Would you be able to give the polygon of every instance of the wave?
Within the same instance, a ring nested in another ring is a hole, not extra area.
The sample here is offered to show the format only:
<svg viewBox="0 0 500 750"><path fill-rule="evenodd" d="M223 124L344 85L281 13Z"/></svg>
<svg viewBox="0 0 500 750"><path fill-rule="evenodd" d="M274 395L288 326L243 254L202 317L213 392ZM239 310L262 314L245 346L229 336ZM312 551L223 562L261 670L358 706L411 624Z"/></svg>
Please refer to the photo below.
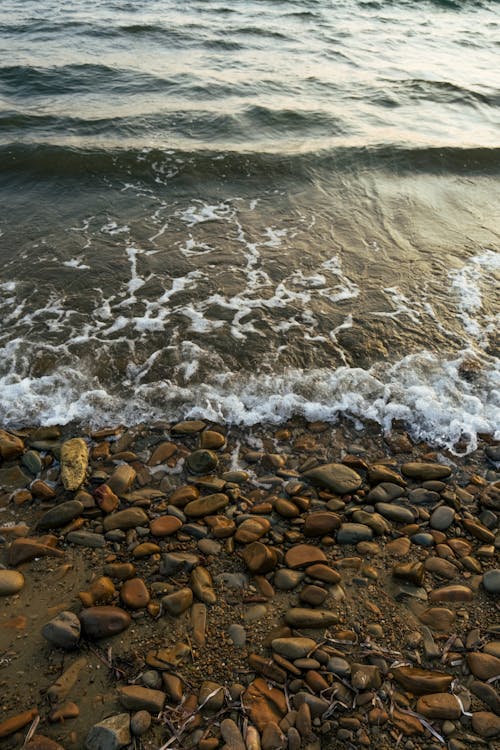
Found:
<svg viewBox="0 0 500 750"><path fill-rule="evenodd" d="M310 176L311 172L352 171L371 169L401 174L412 173L497 175L500 171L500 148L471 147L467 148L437 147L410 148L396 145L378 145L358 147L340 147L299 153L238 151L225 151L205 149L191 150L166 150L151 148L79 148L41 143L27 143L13 142L0 147L0 175L29 173L38 177L77 177L87 174L99 176L136 178L153 181L171 165L175 165L176 172L188 176L211 176L223 179L240 178L242 174L252 177L257 177L272 174L297 178Z"/></svg>

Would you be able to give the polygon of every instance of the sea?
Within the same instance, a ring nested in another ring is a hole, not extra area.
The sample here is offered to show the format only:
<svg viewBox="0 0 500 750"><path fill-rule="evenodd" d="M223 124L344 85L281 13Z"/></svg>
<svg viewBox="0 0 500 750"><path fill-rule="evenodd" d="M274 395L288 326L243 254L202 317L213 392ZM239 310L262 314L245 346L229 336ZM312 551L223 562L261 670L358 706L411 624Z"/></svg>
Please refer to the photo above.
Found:
<svg viewBox="0 0 500 750"><path fill-rule="evenodd" d="M310 421L349 419L356 428L373 419L385 430L402 421L413 436L460 453L475 449L478 433L500 437L499 297L500 271L500 2L489 0L222 0L72 0L0 0L0 423L11 427L74 422L99 425L197 417L236 425L277 424L299 415Z"/></svg>

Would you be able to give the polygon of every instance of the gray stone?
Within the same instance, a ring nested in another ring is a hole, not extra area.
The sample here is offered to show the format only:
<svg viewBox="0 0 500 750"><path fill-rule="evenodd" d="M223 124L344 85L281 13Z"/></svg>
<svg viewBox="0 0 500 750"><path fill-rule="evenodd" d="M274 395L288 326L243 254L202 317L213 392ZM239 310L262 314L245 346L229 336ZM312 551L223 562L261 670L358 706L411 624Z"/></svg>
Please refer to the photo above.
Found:
<svg viewBox="0 0 500 750"><path fill-rule="evenodd" d="M354 492L361 487L362 481L361 477L352 469L342 464L332 463L319 466L304 473L303 476L308 479L314 484L328 489L338 494L342 495Z"/></svg>
<svg viewBox="0 0 500 750"><path fill-rule="evenodd" d="M138 507L132 507L124 510L112 513L105 518L103 522L105 532L117 529L125 530L128 529L143 525L148 525L149 520L147 515L143 509Z"/></svg>
<svg viewBox="0 0 500 750"><path fill-rule="evenodd" d="M85 745L85 750L119 750L126 747L131 741L129 713L122 713L107 718L92 727L86 738Z"/></svg>
<svg viewBox="0 0 500 750"><path fill-rule="evenodd" d="M74 545L92 548L100 548L105 547L106 541L103 535L88 531L82 530L78 530L69 533L66 537L66 541Z"/></svg>
<svg viewBox="0 0 500 750"><path fill-rule="evenodd" d="M69 500L71 501L64 502L47 511L37 523L37 528L41 530L45 530L53 528L57 528L65 525L83 513L83 504L77 500Z"/></svg>
<svg viewBox="0 0 500 750"><path fill-rule="evenodd" d="M303 572L296 570L291 570L286 568L282 568L277 571L274 577L274 585L279 590L287 591L293 589L302 581L305 576Z"/></svg>
<svg viewBox="0 0 500 750"><path fill-rule="evenodd" d="M351 669L350 664L344 659L340 657L333 657L328 660L327 666L327 670L332 673L340 676L341 677L348 677L350 673Z"/></svg>
<svg viewBox="0 0 500 750"><path fill-rule="evenodd" d="M370 502L379 503L377 502L389 503L393 500L402 496L405 494L404 488L394 483L388 482L383 482L379 484L368 493L367 498Z"/></svg>
<svg viewBox="0 0 500 750"><path fill-rule="evenodd" d="M412 543L416 544L416 545L425 547L429 547L433 546L435 542L433 537L430 533L424 532L420 532L410 537Z"/></svg>
<svg viewBox="0 0 500 750"><path fill-rule="evenodd" d="M78 616L74 613L70 611L62 611L42 627L42 635L52 644L67 650L74 649L78 644L80 638L81 628L80 622Z"/></svg>
<svg viewBox="0 0 500 750"><path fill-rule="evenodd" d="M500 594L500 569L492 569L483 574L483 585L487 592L493 594Z"/></svg>
<svg viewBox="0 0 500 750"><path fill-rule="evenodd" d="M313 639L302 637L284 637L274 639L271 644L273 651L291 661L307 656L316 649L317 644Z"/></svg>
<svg viewBox="0 0 500 750"><path fill-rule="evenodd" d="M432 529L444 531L452 525L454 519L455 513L454 509L444 505L435 509L430 518L430 525Z"/></svg>
<svg viewBox="0 0 500 750"><path fill-rule="evenodd" d="M433 505L439 502L441 498L439 494L430 490L421 487L410 491L408 494L408 499L412 504L421 505Z"/></svg>
<svg viewBox="0 0 500 750"><path fill-rule="evenodd" d="M246 643L246 633L245 629L242 625L236 624L231 624L228 629L228 634L233 644L237 648L243 648Z"/></svg>
<svg viewBox="0 0 500 750"><path fill-rule="evenodd" d="M189 470L195 474L208 474L216 468L218 464L218 459L217 454L210 450L206 449L200 449L192 452L187 458L186 463Z"/></svg>
<svg viewBox="0 0 500 750"><path fill-rule="evenodd" d="M391 504L379 502L375 507L378 512L384 517L394 522L406 524L413 523L414 519L414 514L411 509L395 504Z"/></svg>
<svg viewBox="0 0 500 750"><path fill-rule="evenodd" d="M195 554L187 552L172 552L163 554L160 566L160 573L165 576L169 577L183 573L188 573L199 564L200 558Z"/></svg>
<svg viewBox="0 0 500 750"><path fill-rule="evenodd" d="M338 531L336 538L338 544L356 544L361 541L367 541L373 538L373 530L364 524L354 523L344 523Z"/></svg>

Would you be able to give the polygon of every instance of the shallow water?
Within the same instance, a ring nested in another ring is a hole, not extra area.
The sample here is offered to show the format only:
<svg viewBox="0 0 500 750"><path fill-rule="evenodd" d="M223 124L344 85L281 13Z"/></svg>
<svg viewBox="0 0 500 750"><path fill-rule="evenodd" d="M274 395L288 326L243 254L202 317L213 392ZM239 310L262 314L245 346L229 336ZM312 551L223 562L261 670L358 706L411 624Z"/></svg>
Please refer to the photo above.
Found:
<svg viewBox="0 0 500 750"><path fill-rule="evenodd" d="M339 413L376 419L388 427L394 417L409 421L414 434L449 446L464 438L473 447L476 432L494 432L500 423L500 377L498 339L500 138L499 7L495 1L473 2L239 1L228 8L213 0L182 6L174 2L43 3L3 1L0 28L0 201L1 418L3 422L126 421L194 415L237 422L282 421L294 413L333 420Z"/></svg>

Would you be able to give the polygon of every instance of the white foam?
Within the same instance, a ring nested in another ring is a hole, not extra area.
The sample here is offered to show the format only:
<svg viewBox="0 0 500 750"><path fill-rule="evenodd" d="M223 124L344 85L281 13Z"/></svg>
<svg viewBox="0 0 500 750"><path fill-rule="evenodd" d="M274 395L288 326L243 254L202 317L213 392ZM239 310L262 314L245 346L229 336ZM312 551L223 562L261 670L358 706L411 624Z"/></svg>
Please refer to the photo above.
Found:
<svg viewBox="0 0 500 750"><path fill-rule="evenodd" d="M473 256L467 264L458 270L451 271L449 275L452 282L452 290L458 298L458 304L459 314L463 322L465 331L483 348L488 345L488 333L493 332L500 323L500 315L494 316L482 316L483 299L481 286L484 281L485 271L487 275L487 280L490 287L492 282L491 274L500 270L500 253L485 248L480 254ZM500 284L497 280L497 289L500 293Z"/></svg>
<svg viewBox="0 0 500 750"><path fill-rule="evenodd" d="M90 269L90 266L83 263L82 260L82 256L80 256L67 261L63 261L63 265L67 267L74 268L79 270Z"/></svg>

